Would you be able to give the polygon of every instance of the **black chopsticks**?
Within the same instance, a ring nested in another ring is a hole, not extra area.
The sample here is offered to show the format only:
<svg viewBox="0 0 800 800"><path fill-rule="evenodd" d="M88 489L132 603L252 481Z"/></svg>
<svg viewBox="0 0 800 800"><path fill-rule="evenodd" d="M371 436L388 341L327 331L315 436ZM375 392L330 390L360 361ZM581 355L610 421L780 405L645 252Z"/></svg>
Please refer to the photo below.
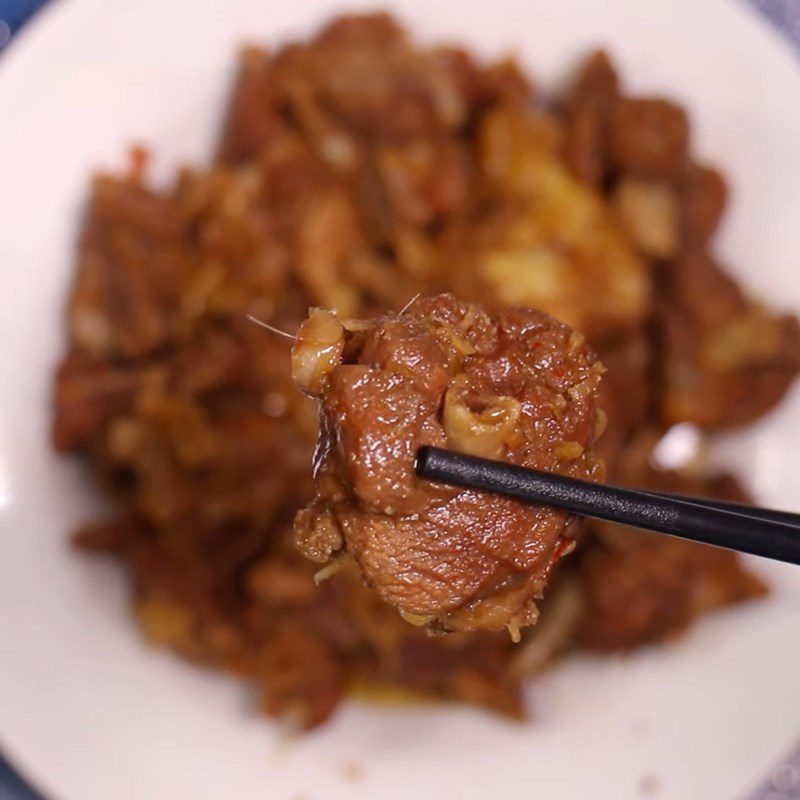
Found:
<svg viewBox="0 0 800 800"><path fill-rule="evenodd" d="M709 507L758 519L776 522L800 528L800 514L791 512L767 509L738 502L717 500L679 494L674 494L643 490L639 490L644 493Z"/></svg>
<svg viewBox="0 0 800 800"><path fill-rule="evenodd" d="M667 534L694 541L800 565L800 515L732 503L656 493L603 485L432 447L422 447L418 452L414 470L420 477L457 486L488 491L531 502L552 505L573 513Z"/></svg>

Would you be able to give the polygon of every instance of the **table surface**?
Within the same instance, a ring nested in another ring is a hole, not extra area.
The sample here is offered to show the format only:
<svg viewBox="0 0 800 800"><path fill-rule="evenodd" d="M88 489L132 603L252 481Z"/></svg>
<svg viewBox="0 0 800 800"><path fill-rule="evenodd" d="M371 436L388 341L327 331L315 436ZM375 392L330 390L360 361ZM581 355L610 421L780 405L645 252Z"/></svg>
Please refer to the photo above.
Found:
<svg viewBox="0 0 800 800"><path fill-rule="evenodd" d="M761 786L755 788L753 792L745 798L731 800L800 800L800 749L791 754L768 775ZM800 58L800 0L744 0L778 29L796 49ZM0 58L4 48L18 31L34 16L36 11L44 5L47 0L0 0ZM40 795L28 787L24 781L0 755L0 800L45 800Z"/></svg>

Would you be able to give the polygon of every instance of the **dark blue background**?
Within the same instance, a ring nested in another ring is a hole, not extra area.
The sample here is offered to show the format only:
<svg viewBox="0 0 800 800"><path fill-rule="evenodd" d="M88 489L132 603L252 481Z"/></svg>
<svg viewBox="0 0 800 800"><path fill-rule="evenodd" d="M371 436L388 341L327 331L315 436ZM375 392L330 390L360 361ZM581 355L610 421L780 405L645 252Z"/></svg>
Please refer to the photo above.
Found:
<svg viewBox="0 0 800 800"><path fill-rule="evenodd" d="M800 51L800 0L747 0L750 4L772 21ZM46 0L0 0L0 53L11 38L39 8L45 4ZM44 800L39 795L27 787L0 756L0 800ZM785 800L800 798L800 786L797 793L784 793ZM380 0L376 0L376 6L380 6ZM66 3L70 0L59 0ZM631 0L636 3L641 0ZM767 793L769 788L765 786Z"/></svg>
<svg viewBox="0 0 800 800"><path fill-rule="evenodd" d="M0 45L8 39L19 29L34 12L46 2L46 0L0 0Z"/></svg>

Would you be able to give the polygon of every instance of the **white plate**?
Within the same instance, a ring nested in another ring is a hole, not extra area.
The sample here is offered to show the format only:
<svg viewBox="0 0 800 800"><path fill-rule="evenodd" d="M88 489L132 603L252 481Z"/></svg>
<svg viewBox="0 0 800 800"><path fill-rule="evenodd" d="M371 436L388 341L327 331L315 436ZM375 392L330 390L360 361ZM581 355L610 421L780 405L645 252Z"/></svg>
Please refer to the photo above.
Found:
<svg viewBox="0 0 800 800"><path fill-rule="evenodd" d="M166 654L144 648L126 615L125 584L114 567L69 554L66 534L95 504L85 477L72 460L56 458L48 448L50 372L62 348L62 312L76 227L90 168L118 166L131 140L156 143L160 171L180 160L203 160L209 154L237 44L246 39L278 41L288 34L306 34L336 7L324 0L266 4L255 0L199 0L110 3L105 0L72 0L54 4L12 45L0 64L0 738L8 754L41 789L57 800L262 800L266 798L482 798L495 792L593 800L639 798L644 784L659 781L658 798L731 800L751 787L800 734L800 636L800 571L761 564L777 588L773 599L708 618L680 643L622 660L572 659L532 688L535 720L522 726L459 707L377 708L349 703L327 727L297 742L282 744L270 722L254 714L245 690L234 679L193 669ZM448 36L489 53L513 46L545 85L552 85L576 56L598 42L611 46L633 90L671 92L693 109L699 152L726 166L737 195L723 234L722 250L746 281L772 301L800 309L800 102L800 71L782 44L734 0L462 0L458 3L414 0L393 4L422 36ZM797 508L800 395L796 394L757 430L726 443L727 456L745 465L765 502ZM360 764L362 775L354 780L350 763Z"/></svg>

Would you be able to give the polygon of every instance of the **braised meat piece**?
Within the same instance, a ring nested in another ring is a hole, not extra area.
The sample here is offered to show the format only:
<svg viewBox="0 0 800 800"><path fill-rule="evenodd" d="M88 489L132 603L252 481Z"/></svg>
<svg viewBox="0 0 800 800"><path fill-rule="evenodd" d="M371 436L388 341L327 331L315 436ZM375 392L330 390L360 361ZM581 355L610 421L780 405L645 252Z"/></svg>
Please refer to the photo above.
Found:
<svg viewBox="0 0 800 800"><path fill-rule="evenodd" d="M320 436L315 457L316 500L296 518L298 547L314 561L334 564L346 555L355 558L369 584L408 620L443 631L509 628L515 637L520 627L534 623L538 613L533 601L541 597L552 565L573 548L578 521L562 511L479 492L429 484L415 477L413 463L419 446L434 445L588 479L601 479L603 468L593 451L601 419L595 400L602 368L583 336L539 311L511 307L492 319L480 307L443 295L414 302L406 312L365 323L343 322L329 312L316 310L301 328L294 350L294 375L300 386L320 399Z"/></svg>
<svg viewBox="0 0 800 800"><path fill-rule="evenodd" d="M564 140L564 161L577 177L589 184L600 185L609 171L610 116L620 96L618 76L608 56L602 49L592 53L576 73L563 103L567 122Z"/></svg>
<svg viewBox="0 0 800 800"><path fill-rule="evenodd" d="M626 650L677 636L698 617L716 608L762 596L767 592L761 580L744 569L738 556L733 552L672 537L628 528L610 523L593 521L590 525L588 539L581 550L580 573L584 596L583 613L576 637L582 646L597 651ZM630 447L621 467L620 481L645 489L742 502L750 500L734 476L723 473L702 478L692 477L650 466L647 436Z"/></svg>
<svg viewBox="0 0 800 800"><path fill-rule="evenodd" d="M783 396L800 371L800 326L795 316L775 313L747 297L743 291L712 257L700 251L690 251L666 268L662 295L659 300L659 319L663 350L661 413L666 424L689 422L708 428L724 428L750 423L774 407Z"/></svg>
<svg viewBox="0 0 800 800"><path fill-rule="evenodd" d="M686 112L679 106L662 98L626 98L616 104L611 114L610 151L614 163L621 169L643 177L670 179L681 175L688 161L689 145L689 126Z"/></svg>

